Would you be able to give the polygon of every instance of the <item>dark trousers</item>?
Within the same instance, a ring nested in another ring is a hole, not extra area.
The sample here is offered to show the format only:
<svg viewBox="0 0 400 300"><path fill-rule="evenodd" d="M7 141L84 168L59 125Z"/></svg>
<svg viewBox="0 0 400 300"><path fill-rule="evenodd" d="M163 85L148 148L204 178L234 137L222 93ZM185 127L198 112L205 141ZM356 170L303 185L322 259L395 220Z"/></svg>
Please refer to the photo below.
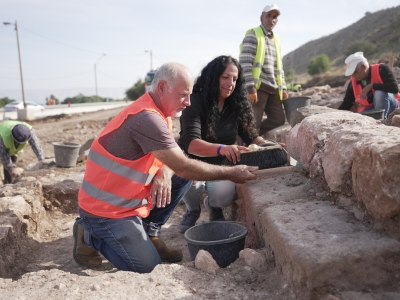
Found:
<svg viewBox="0 0 400 300"><path fill-rule="evenodd" d="M12 177L9 171L4 168L3 167L4 171L4 177L3 184L8 184L12 183ZM17 157L15 156L11 156L11 159L13 163L16 163L17 159Z"/></svg>
<svg viewBox="0 0 400 300"><path fill-rule="evenodd" d="M256 122L256 125L259 130L259 135L262 135L273 129L285 124L285 115L282 102L279 98L279 94L272 94L265 91L260 88L257 92L258 99L257 103L253 105L253 110ZM267 117L266 119L262 120L264 111Z"/></svg>
<svg viewBox="0 0 400 300"><path fill-rule="evenodd" d="M101 217L89 217L81 216L77 221L80 225L84 227L84 238L85 244L98 251L112 263L117 269L142 273L148 273L152 271L155 266L162 263L159 254L148 236L157 236L160 234L161 226L165 224L182 198L192 185L192 181L184 179L175 175L172 177L171 198L171 203L161 208L154 207L147 218L143 219L137 216L118 219L113 219Z"/></svg>

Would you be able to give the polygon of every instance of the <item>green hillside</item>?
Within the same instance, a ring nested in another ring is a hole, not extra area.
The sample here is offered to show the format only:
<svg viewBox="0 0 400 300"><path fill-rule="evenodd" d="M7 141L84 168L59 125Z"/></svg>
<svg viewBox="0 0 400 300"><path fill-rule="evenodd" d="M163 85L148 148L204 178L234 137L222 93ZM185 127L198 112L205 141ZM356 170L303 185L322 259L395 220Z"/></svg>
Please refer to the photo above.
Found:
<svg viewBox="0 0 400 300"><path fill-rule="evenodd" d="M367 58L371 62L383 61L388 62L390 56L394 55L396 59L395 64L399 64L400 48L400 6L387 9L372 13L367 12L364 17L355 23L333 34L309 42L292 52L283 57L283 65L286 72L293 68L297 74L302 74L307 72L307 67L311 59L317 55L326 54L330 59L332 63L332 67L344 67L344 61L347 55L349 46L356 41L360 41L371 46L370 52Z"/></svg>

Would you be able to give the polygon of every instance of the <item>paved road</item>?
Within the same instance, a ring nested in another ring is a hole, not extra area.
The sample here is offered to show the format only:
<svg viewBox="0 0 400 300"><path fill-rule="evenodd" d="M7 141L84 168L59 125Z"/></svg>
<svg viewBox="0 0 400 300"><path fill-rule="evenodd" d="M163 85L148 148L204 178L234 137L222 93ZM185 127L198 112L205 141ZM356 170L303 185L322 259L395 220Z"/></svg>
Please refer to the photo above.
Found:
<svg viewBox="0 0 400 300"><path fill-rule="evenodd" d="M42 118L48 116L63 114L71 114L85 112L92 112L101 110L105 110L112 109L120 107L124 107L130 104L132 102L117 101L119 102L103 102L95 103L73 104L70 106L66 105L62 105L46 106L44 111L35 111L34 114L35 118ZM4 112L4 109L0 109L0 120L13 119L17 119L17 112Z"/></svg>

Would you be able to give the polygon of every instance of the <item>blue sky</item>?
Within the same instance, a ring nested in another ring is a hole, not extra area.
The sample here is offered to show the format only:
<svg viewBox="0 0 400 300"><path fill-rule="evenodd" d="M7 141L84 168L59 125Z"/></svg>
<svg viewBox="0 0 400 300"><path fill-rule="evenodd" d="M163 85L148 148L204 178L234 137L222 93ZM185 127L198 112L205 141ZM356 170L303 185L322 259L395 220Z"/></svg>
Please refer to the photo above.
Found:
<svg viewBox="0 0 400 300"><path fill-rule="evenodd" d="M168 61L176 61L188 66L195 77L208 61L219 55L228 54L237 58L240 44L246 30L260 24L259 17L264 6L271 2L226 0L174 0L156 1L116 0L111 1L101 0L94 1L82 0L57 1L43 0L1 0L0 8L0 98L5 97L22 100L21 86L16 35L13 25L5 26L3 22L18 22L19 36L26 100L41 103L51 94L62 100L69 96L74 96L81 92L86 95L96 95L94 66L96 63L98 96L123 99L125 90L130 87L150 69L150 53L145 51L152 50L152 61L153 69ZM283 56L308 42L333 33L356 22L367 13L400 5L400 0L355 0L351 1L339 0L303 0L293 1L286 0L275 2L282 12L274 32L280 35Z"/></svg>

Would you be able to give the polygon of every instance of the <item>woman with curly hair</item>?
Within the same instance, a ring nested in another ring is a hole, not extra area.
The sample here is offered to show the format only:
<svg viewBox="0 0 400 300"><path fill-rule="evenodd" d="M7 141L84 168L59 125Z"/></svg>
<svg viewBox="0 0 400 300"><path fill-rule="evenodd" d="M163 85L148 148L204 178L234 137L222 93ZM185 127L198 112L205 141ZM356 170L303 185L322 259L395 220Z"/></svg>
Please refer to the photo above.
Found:
<svg viewBox="0 0 400 300"><path fill-rule="evenodd" d="M245 144L262 144L266 143L264 139L258 135L255 123L252 107L247 98L242 68L236 59L230 56L218 56L205 66L196 80L191 97L191 105L184 110L180 119L181 130L178 145L191 157L212 164L221 164L224 157L234 163L240 161L240 150L248 151L247 147L234 144L239 135ZM200 199L205 187L208 195L204 200L204 204L209 213L209 221L216 221L225 220L222 211L222 207L229 207L236 199L236 184L224 179L223 181L201 182L195 182L183 199L186 205L186 212L179 225L179 231L183 233L189 228L195 225L197 220L200 216Z"/></svg>

